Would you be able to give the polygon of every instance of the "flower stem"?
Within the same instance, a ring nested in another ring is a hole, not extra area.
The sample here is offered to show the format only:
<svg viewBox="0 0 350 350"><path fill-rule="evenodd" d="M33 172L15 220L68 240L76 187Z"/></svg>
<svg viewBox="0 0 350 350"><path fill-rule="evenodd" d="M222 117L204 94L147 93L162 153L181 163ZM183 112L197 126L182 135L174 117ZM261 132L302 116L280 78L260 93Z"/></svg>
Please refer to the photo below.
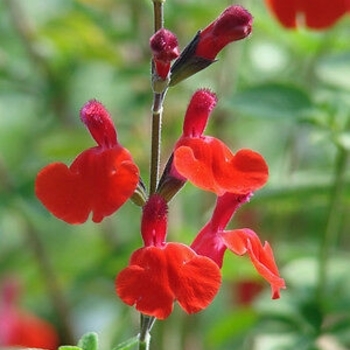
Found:
<svg viewBox="0 0 350 350"><path fill-rule="evenodd" d="M347 164L349 158L349 154L347 150L338 146L338 150L336 162L334 183L331 195L327 224L321 244L319 256L318 277L318 283L316 292L320 305L323 301L326 290L329 272L328 269L329 265L330 253L334 248L338 239L340 230L340 216L342 209L342 197L344 192L345 180L345 172Z"/></svg>
<svg viewBox="0 0 350 350"><path fill-rule="evenodd" d="M150 331L152 328L155 321L154 317L147 316L143 314L140 314L140 319L141 329L139 337L139 350L149 350L149 346L151 337L150 335Z"/></svg>
<svg viewBox="0 0 350 350"><path fill-rule="evenodd" d="M154 10L154 33L163 27L163 3L166 1L164 0L153 0Z"/></svg>
<svg viewBox="0 0 350 350"><path fill-rule="evenodd" d="M159 180L160 155L161 135L162 114L163 94L158 93L154 93L154 98L152 110L152 133L151 154L150 177L150 194L155 193Z"/></svg>
<svg viewBox="0 0 350 350"><path fill-rule="evenodd" d="M150 194L154 194L158 186L159 178L160 156L161 133L162 115L164 93L154 91L153 97L152 116L152 134L150 174ZM163 27L164 16L163 13L163 4L166 0L152 0L154 7L154 32L158 31L159 29ZM153 66L152 68L152 74L153 72Z"/></svg>

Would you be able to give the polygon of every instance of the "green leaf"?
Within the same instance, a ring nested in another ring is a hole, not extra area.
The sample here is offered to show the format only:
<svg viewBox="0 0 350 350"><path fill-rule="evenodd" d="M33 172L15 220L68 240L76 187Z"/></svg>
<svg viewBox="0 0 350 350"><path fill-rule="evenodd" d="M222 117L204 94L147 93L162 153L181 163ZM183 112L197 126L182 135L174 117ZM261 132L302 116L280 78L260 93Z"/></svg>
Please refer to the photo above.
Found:
<svg viewBox="0 0 350 350"><path fill-rule="evenodd" d="M128 349L137 344L138 344L139 340L139 336L137 335L117 345L118 346L112 349L113 350L123 350Z"/></svg>
<svg viewBox="0 0 350 350"><path fill-rule="evenodd" d="M97 350L98 348L98 336L97 334L93 332L89 332L82 336L78 343L78 347L82 348L84 350Z"/></svg>
<svg viewBox="0 0 350 350"><path fill-rule="evenodd" d="M82 350L81 348L77 346L65 345L66 346L61 346L57 349L60 350Z"/></svg>
<svg viewBox="0 0 350 350"><path fill-rule="evenodd" d="M303 115L306 111L312 107L312 103L308 94L303 90L295 86L288 85L277 83L269 83L255 86L254 86L236 94L231 98L228 105L231 109L253 117L272 118L297 118Z"/></svg>

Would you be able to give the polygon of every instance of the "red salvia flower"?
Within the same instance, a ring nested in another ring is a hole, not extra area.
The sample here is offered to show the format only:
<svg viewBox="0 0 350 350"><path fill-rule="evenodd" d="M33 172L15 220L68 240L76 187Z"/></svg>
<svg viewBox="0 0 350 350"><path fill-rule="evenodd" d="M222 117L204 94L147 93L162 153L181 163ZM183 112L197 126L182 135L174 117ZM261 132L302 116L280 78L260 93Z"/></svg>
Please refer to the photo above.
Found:
<svg viewBox="0 0 350 350"><path fill-rule="evenodd" d="M116 279L116 291L119 297L128 305L133 305L141 313L161 319L167 318L172 311L174 302L177 301L182 308L188 313L194 313L200 311L208 306L216 295L221 283L221 275L218 266L210 259L204 256L198 255L186 245L178 243L165 243L167 224L167 204L160 195L152 195L144 207L141 228L141 232L146 246L135 251L130 259L129 266L120 272Z"/></svg>
<svg viewBox="0 0 350 350"><path fill-rule="evenodd" d="M42 348L52 350L56 350L59 344L59 341L57 333L55 329L50 323L27 311L21 309L17 306L18 292L18 286L17 281L8 279L3 284L0 297L0 347L14 347L37 348Z"/></svg>
<svg viewBox="0 0 350 350"><path fill-rule="evenodd" d="M223 258L224 254L227 249L238 255L248 254L257 272L269 282L271 286L273 299L279 298L280 294L280 289L285 288L285 283L279 274L270 245L266 242L262 245L257 235L251 230L246 228L226 231L225 228L233 215L242 204L248 201L252 194L240 195L230 193L226 193L218 199L211 219L198 234L191 246L198 254L210 257L214 261L221 267L223 262Z"/></svg>
<svg viewBox="0 0 350 350"><path fill-rule="evenodd" d="M213 192L220 196L227 192L238 194L246 194L255 191L261 187L266 183L268 176L268 168L265 161L259 153L246 149L240 150L234 155L230 150L223 142L216 138L202 135L210 114L216 103L216 96L208 90L203 89L196 92L193 96L189 104L185 117L182 135L176 144L174 154L173 165L169 175L179 179L188 180L200 188Z"/></svg>
<svg viewBox="0 0 350 350"><path fill-rule="evenodd" d="M97 222L102 221L104 217L112 214L132 196L139 181L139 171L129 152L118 143L117 136L112 120L103 105L95 100L90 100L81 110L81 118L98 145L83 152L74 160L70 167L58 162L50 164L41 170L36 178L35 189L36 195L48 210L57 217L71 224L79 224L85 222L92 211L92 221Z"/></svg>
<svg viewBox="0 0 350 350"><path fill-rule="evenodd" d="M287 28L295 28L299 25L304 25L309 28L317 30L327 29L332 26L344 15L350 11L350 0L334 0L331 2L328 0L265 0L267 6L272 12L283 26Z"/></svg>
<svg viewBox="0 0 350 350"><path fill-rule="evenodd" d="M164 80L166 79L170 70L170 65L172 61L178 57L180 53L179 51L177 37L170 31L161 27L150 39L150 47L152 51L153 55L153 60L155 67L155 69L159 77Z"/></svg>

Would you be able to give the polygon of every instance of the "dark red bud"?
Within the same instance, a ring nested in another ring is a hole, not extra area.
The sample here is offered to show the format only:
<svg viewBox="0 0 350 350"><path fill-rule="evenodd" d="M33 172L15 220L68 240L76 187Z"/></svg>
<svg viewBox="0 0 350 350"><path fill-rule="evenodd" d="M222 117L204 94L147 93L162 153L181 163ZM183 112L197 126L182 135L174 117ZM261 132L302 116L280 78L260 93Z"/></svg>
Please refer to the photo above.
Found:
<svg viewBox="0 0 350 350"><path fill-rule="evenodd" d="M169 62L173 60L179 56L179 52L178 43L177 37L170 31L166 29L162 28L155 33L150 39L150 47L153 53L154 58L165 62Z"/></svg>
<svg viewBox="0 0 350 350"><path fill-rule="evenodd" d="M167 78L170 68L170 62L178 57L179 55L178 41L176 36L173 33L166 29L162 28L155 33L150 39L150 47L153 53L153 57L156 71L159 76L163 79Z"/></svg>
<svg viewBox="0 0 350 350"><path fill-rule="evenodd" d="M253 17L246 9L238 5L232 5L224 10L218 18L208 26L200 32L200 37L196 51L196 55L208 59L214 59L221 49L231 42L240 40L246 38L251 33Z"/></svg>

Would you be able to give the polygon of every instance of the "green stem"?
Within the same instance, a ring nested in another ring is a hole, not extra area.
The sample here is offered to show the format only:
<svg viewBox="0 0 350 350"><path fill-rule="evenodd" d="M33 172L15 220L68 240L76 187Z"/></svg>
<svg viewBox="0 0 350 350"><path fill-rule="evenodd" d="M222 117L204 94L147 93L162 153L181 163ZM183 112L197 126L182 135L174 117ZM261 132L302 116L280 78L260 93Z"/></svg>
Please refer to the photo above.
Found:
<svg viewBox="0 0 350 350"><path fill-rule="evenodd" d="M150 332L152 328L156 318L140 314L140 319L141 329L139 337L139 350L149 350L150 338L151 340Z"/></svg>
<svg viewBox="0 0 350 350"><path fill-rule="evenodd" d="M344 192L345 180L345 172L349 155L346 149L338 147L338 150L336 162L334 183L330 203L327 223L320 249L319 260L318 282L317 289L317 298L321 304L327 287L328 275L328 268L330 256L330 252L334 249L338 239L340 230L340 214L342 210L342 197Z"/></svg>

